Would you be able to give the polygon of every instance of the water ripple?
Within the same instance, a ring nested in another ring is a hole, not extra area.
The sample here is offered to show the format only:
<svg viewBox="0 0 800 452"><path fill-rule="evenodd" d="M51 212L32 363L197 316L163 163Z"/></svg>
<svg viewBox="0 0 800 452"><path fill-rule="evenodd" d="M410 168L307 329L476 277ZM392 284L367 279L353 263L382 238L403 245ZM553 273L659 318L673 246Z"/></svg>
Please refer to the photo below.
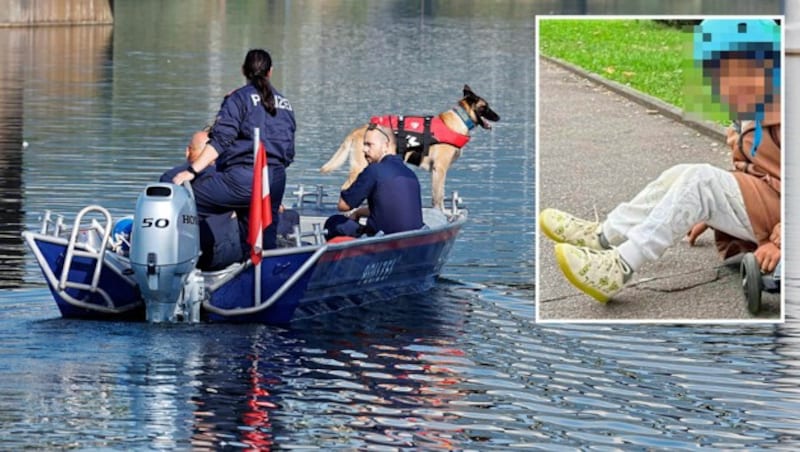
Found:
<svg viewBox="0 0 800 452"><path fill-rule="evenodd" d="M800 431L799 398L795 383L798 370L772 361L764 366L762 355L776 352L761 335L744 339L753 347L719 346L739 331L735 328L705 328L690 337L685 334L661 334L656 340L651 331L669 327L588 327L584 325L537 328L515 310L506 309L501 295L457 285L443 286L426 297L405 299L391 306L374 306L354 310L345 323L340 315L310 320L289 329L253 327L230 336L231 328L219 325L199 344L192 328L153 328L142 325L100 323L90 336L108 342L88 353L63 340L56 347L73 358L67 363L32 360L30 352L44 347L27 335L8 336L21 361L3 372L15 379L58 368L56 380L27 379L27 386L52 398L58 387L64 390L52 401L3 408L9 416L21 419L3 426L3 431L31 432L25 423L35 419L41 429L66 416L74 420L51 433L51 445L67 443L67 437L81 447L151 443L167 446L192 443L197 447L231 447L263 441L312 447L481 449L524 448L573 448L588 441L598 446L692 449L699 447L732 448L784 442ZM33 330L52 338L85 334L83 323L59 320L32 323ZM10 314L22 309L31 294L13 294L4 304ZM140 428L142 434L98 439L100 432ZM355 319L368 320L369 334L363 334ZM11 397L12 386L0 385L0 395ZM183 343L185 356L167 344ZM465 325L471 325L469 338L462 336ZM40 293L41 306L48 301L46 293ZM192 334L194 344L182 340ZM37 407L35 418L27 407ZM129 339L138 336L136 348Z"/></svg>

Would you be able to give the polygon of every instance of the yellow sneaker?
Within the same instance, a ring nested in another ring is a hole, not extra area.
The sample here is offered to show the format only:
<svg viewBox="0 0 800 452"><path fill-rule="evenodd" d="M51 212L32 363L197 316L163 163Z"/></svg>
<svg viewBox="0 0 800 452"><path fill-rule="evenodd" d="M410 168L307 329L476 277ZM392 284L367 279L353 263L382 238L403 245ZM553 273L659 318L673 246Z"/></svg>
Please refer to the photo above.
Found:
<svg viewBox="0 0 800 452"><path fill-rule="evenodd" d="M605 303L621 290L632 275L633 271L621 257L616 249L606 250L596 250L585 247L577 247L570 244L563 243L555 245L555 252L557 261L561 270L569 281L575 286L601 303Z"/></svg>
<svg viewBox="0 0 800 452"><path fill-rule="evenodd" d="M609 247L602 244L600 240L600 236L601 232L600 223L584 220L567 213L556 209L548 208L540 212L538 218L541 231L549 238L559 243L566 243L578 246L586 247L598 250L608 249Z"/></svg>

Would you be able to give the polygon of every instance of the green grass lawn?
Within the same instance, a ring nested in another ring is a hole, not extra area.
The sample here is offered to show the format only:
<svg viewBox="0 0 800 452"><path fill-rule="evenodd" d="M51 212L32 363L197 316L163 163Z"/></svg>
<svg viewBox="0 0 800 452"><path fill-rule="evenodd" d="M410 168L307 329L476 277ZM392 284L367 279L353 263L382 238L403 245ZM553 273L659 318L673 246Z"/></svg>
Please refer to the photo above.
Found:
<svg viewBox="0 0 800 452"><path fill-rule="evenodd" d="M691 52L692 34L689 29L685 31L648 20L620 19L598 20L570 19L541 19L539 23L539 50L541 54L562 59L609 79L622 83L681 108L685 107L684 85L691 69Z"/></svg>

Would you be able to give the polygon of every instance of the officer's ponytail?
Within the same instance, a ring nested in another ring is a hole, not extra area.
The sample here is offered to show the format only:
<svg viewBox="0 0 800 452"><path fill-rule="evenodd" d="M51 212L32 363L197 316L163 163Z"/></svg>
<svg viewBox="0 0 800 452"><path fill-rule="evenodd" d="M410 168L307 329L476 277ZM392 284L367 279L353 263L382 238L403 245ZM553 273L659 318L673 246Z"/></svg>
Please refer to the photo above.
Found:
<svg viewBox="0 0 800 452"><path fill-rule="evenodd" d="M252 49L247 54L244 62L242 66L242 74L255 86L259 93L264 107L268 114L272 116L276 115L275 97L268 76L269 72L272 67L272 63L271 58L268 52L262 49Z"/></svg>

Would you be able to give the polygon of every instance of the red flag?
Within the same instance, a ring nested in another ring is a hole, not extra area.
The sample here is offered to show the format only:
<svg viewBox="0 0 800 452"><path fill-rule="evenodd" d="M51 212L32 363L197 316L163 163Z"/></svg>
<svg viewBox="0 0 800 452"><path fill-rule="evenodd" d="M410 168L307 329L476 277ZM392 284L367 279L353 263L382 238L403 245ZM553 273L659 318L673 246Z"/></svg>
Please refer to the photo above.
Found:
<svg viewBox="0 0 800 452"><path fill-rule="evenodd" d="M269 180L266 152L264 145L260 142L259 151L255 159L254 166L254 173L250 209L250 213L248 229L248 242L251 246L251 259L254 265L260 264L262 257L262 242L263 230L269 226L272 222L272 217Z"/></svg>

